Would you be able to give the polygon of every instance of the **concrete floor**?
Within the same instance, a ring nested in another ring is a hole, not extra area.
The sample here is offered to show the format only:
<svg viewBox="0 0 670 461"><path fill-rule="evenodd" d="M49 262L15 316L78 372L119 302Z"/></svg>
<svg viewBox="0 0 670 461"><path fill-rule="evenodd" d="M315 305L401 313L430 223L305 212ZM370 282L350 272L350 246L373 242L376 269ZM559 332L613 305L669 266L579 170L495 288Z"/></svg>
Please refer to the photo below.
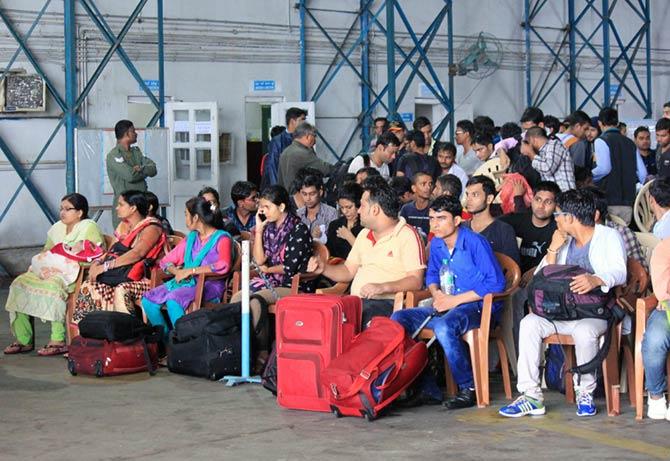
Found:
<svg viewBox="0 0 670 461"><path fill-rule="evenodd" d="M271 394L258 385L244 385L231 389L221 383L172 374L162 368L154 378L144 374L99 379L68 374L64 358L43 358L32 354L17 356L0 356L0 460L108 460L259 459L408 459L419 455L426 459L477 460L481 459L516 460L532 456L544 460L601 460L616 459L629 460L670 459L670 422L645 420L641 423L635 422L633 410L623 401L623 414L615 419L602 415L585 419L575 417L574 406L565 404L562 394L547 393L548 414L542 417L511 420L497 417L497 408L503 403L500 383L493 383L493 405L486 409L472 409L450 412L438 407L426 407L409 410L394 410L371 424L359 418L336 419L330 414L283 410L277 406ZM0 313L0 345L9 344L7 317ZM48 326L37 322L37 345L48 341ZM0 303L4 306L7 290L0 291Z"/></svg>

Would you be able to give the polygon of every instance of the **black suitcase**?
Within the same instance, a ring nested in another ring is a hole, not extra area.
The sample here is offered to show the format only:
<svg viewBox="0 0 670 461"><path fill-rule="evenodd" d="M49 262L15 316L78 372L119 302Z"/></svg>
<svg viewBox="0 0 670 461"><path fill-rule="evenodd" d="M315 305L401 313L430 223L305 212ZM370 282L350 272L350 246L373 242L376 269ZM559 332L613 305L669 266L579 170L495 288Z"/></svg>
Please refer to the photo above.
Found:
<svg viewBox="0 0 670 461"><path fill-rule="evenodd" d="M122 341L139 338L148 335L152 334L154 329L150 326L145 324L141 319L131 314L118 312L104 311L91 311L78 324L80 336L84 338L112 341Z"/></svg>
<svg viewBox="0 0 670 461"><path fill-rule="evenodd" d="M174 329L170 332L167 352L168 356L168 368L171 372L207 378L214 380L220 379L225 375L239 375L241 371L241 303L225 304L213 310L202 309L184 316L177 321Z"/></svg>

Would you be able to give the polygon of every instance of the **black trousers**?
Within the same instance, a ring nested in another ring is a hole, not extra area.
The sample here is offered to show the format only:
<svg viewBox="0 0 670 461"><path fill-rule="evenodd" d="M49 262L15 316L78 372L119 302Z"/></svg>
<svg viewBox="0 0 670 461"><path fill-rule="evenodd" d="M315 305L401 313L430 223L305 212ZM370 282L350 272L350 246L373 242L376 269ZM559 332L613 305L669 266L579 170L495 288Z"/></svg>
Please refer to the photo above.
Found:
<svg viewBox="0 0 670 461"><path fill-rule="evenodd" d="M366 329L371 319L376 316L390 317L393 312L394 299L362 299L362 330Z"/></svg>

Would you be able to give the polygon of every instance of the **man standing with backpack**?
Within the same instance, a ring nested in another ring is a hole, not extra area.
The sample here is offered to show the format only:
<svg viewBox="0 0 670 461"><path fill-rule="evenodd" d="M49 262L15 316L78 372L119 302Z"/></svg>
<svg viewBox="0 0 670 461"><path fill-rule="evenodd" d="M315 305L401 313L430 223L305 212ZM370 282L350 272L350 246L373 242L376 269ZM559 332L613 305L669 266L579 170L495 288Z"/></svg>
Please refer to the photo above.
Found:
<svg viewBox="0 0 670 461"><path fill-rule="evenodd" d="M554 214L558 228L554 234L546 255L538 267L536 274L545 266L555 264L578 266L587 272L573 278L569 288L574 294L583 295L599 288L602 294L608 294L615 286L625 284L627 274L624 244L617 230L595 223L596 201L591 192L571 190L560 195L557 202L557 210ZM546 412L543 402L543 395L540 385L540 365L544 338L554 334L570 335L574 340L577 365L589 363L598 354L600 338L608 329L608 321L598 318L583 318L579 320L550 320L531 312L521 321L519 336L519 354L517 366L518 379L517 388L522 395L512 403L499 409L499 414L506 417L520 417L526 415L542 415ZM597 386L595 373L574 374L574 382L577 399L577 416L592 416L597 413L592 394Z"/></svg>
<svg viewBox="0 0 670 461"><path fill-rule="evenodd" d="M376 169L384 179L388 180L390 176L389 165L395 158L401 144L397 137L392 133L387 131L383 133L377 138L374 150L369 154L363 154L353 157L346 172L356 174L361 168L368 167L372 167Z"/></svg>

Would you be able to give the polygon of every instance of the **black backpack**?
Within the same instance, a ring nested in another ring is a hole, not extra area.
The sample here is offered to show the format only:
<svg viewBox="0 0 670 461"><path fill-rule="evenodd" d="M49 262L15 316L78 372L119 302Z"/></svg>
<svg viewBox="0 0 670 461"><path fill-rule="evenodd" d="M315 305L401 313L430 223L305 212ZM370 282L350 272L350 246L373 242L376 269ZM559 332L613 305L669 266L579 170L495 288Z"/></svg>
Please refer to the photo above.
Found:
<svg viewBox="0 0 670 461"><path fill-rule="evenodd" d="M535 275L528 285L528 303L532 312L551 321L567 321L591 318L606 320L608 324L604 337L604 344L593 359L587 363L572 367L571 372L578 374L592 373L598 369L608 353L611 340L611 332L614 325L623 319L625 313L617 304L612 290L605 294L599 287L583 295L573 293L570 288L571 281L576 276L589 273L577 265L566 265L552 264L544 267Z"/></svg>
<svg viewBox="0 0 670 461"><path fill-rule="evenodd" d="M334 164L331 170L331 173L328 180L325 185L325 202L332 206L336 206L337 199L338 187L341 186L343 179L348 172L350 166L357 155L347 160L341 160ZM363 153L357 156L362 157L364 162L364 167L369 167L371 162L369 154Z"/></svg>

